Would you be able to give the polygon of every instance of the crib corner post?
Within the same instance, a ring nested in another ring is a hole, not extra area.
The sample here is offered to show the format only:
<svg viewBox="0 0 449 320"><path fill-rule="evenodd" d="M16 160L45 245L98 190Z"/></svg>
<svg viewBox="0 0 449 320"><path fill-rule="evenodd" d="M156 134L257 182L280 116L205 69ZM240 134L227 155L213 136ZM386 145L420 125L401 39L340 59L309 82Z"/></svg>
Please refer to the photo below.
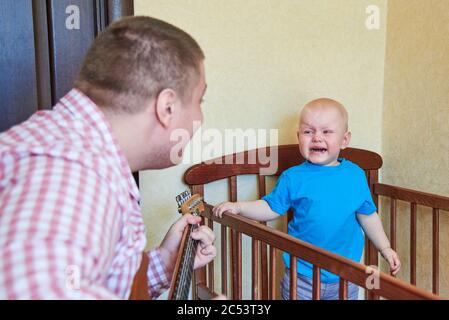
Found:
<svg viewBox="0 0 449 320"><path fill-rule="evenodd" d="M372 242L367 239L368 243L367 248L365 264L372 267L378 268L379 261L378 256L378 251ZM378 209L379 203L379 198L377 194L375 194L374 189L375 184L378 183L378 169L373 170L368 170L368 182L374 203ZM380 298L372 292L368 291L367 294L367 300L377 300Z"/></svg>

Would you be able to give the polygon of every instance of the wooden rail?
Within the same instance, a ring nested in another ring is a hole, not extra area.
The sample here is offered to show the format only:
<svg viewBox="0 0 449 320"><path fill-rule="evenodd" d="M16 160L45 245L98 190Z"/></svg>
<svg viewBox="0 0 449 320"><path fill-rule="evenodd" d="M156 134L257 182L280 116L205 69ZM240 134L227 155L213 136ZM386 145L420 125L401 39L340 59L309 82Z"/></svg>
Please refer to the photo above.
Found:
<svg viewBox="0 0 449 320"><path fill-rule="evenodd" d="M367 288L366 281L370 271L367 266L378 266L378 252L370 241L366 241L365 252L365 265L359 264L310 245L279 231L267 227L263 224L254 222L239 216L224 215L221 220L210 215L209 208L204 215L204 222L213 229L214 222L220 224L221 232L221 266L215 268L214 263L195 271L193 298L208 299L215 294L215 273L217 269L221 271L221 292L233 299L242 299L242 233L251 237L251 295L252 299L275 299L278 283L275 278L277 262L276 257L279 250L290 253L292 262L299 258L308 261L314 265L313 274L314 283L313 290L313 298L319 298L320 274L325 269L340 276L339 299L348 299L348 281L366 288L366 299L376 299L382 296L388 299L436 299L439 292L439 221L440 211L449 211L449 198L380 183L378 183L378 171L382 165L382 158L376 153L360 149L348 148L343 150L341 156L359 165L365 172L374 202L378 206L379 197L387 197L391 198L390 209L390 239L393 250L397 248L397 207L398 201L410 202L410 213L411 225L410 236L411 246L410 250L411 264L410 282L415 285L417 277L416 259L417 255L417 218L420 213L419 206L432 207L432 293L419 289L412 285L383 273L379 275L380 289ZM237 175L252 174L257 175L259 199L266 194L266 173L262 174L261 169L270 166L259 158L261 154L268 156L276 152L277 167L270 175L278 175L286 169L303 161L297 145L285 145L274 148L262 148L222 157L209 162L196 165L187 170L184 179L193 192L204 196L204 184L226 178L229 184L230 201L236 201L238 192ZM146 282L146 268L142 265L136 278L132 296L136 298L144 297ZM290 281L296 285L296 264L293 263L290 272ZM291 298L296 297L296 289L291 285ZM139 290L142 294L133 294Z"/></svg>
<svg viewBox="0 0 449 320"><path fill-rule="evenodd" d="M410 283L416 286L417 272L417 218L419 213L418 206L428 207L432 209L432 290L433 294L439 294L439 251L440 246L439 239L439 222L440 210L449 211L449 197L446 197L381 183L374 183L374 193L378 196L382 196L390 198L390 238L393 250L397 248L397 204L398 200L409 203L410 209Z"/></svg>
<svg viewBox="0 0 449 320"><path fill-rule="evenodd" d="M313 299L319 299L320 277L321 270L327 270L339 276L341 280L340 293L340 299L347 299L347 285L348 281L368 290L377 296L389 299L439 299L438 296L381 272L378 272L378 286L370 287L374 270L366 266L334 254L297 239L283 232L273 229L244 217L225 213L221 219L211 215L212 206L207 205L203 216L212 220L224 227L232 230L239 235L244 234L256 241L264 243L270 247L270 251L279 250L290 253L294 261L299 258L309 262L314 266L313 287ZM206 284L205 278L197 284L202 289L198 293L198 298L202 299L212 296L217 289ZM242 295L241 279L237 286L233 285L231 289L227 288L227 282L222 290L231 293L231 298L241 299ZM291 263L291 281L290 292L292 300L296 297L296 263ZM234 269L232 277L238 279L242 278L241 269ZM275 264L270 264L271 268L269 276L272 281L275 274ZM260 260L254 264L252 270L252 278L259 266ZM256 280L252 285L253 298L258 296L253 294L257 289ZM237 241L241 244L241 237Z"/></svg>

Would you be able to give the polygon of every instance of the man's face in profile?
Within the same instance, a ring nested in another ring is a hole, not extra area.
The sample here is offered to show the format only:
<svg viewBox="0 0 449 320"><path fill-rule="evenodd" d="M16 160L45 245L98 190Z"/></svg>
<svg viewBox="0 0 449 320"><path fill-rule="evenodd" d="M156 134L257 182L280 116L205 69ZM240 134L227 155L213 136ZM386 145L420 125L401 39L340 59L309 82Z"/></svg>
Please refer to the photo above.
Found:
<svg viewBox="0 0 449 320"><path fill-rule="evenodd" d="M168 166L172 166L181 163L184 150L196 131L201 126L203 119L203 115L201 105L207 87L205 77L204 65L202 61L200 64L199 75L197 82L191 86L189 95L183 102L180 98L177 103L178 104L176 119L173 125L170 135L169 148L168 152L170 157Z"/></svg>
<svg viewBox="0 0 449 320"><path fill-rule="evenodd" d="M193 135L198 128L198 125L195 126L194 123L202 123L203 119L203 115L201 107L201 104L207 88L205 77L204 63L202 61L200 64L199 77L198 84L194 85L193 89L191 93L191 98L189 102L182 103L182 117L181 122L179 127L187 130L191 139Z"/></svg>

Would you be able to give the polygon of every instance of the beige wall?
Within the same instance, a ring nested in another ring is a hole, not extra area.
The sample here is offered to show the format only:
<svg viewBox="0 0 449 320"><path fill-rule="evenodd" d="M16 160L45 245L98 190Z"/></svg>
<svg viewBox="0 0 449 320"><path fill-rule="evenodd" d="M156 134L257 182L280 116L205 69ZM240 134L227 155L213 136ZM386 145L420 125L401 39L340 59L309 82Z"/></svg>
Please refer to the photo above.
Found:
<svg viewBox="0 0 449 320"><path fill-rule="evenodd" d="M225 129L264 129L279 128L279 144L294 143L297 110L305 102L318 96L327 96L340 100L348 107L353 138L352 145L380 152L385 159L381 177L384 182L449 196L449 104L449 62L447 0L422 1L418 0L371 1L349 0L293 1L254 0L250 1L190 0L135 0L135 13L160 18L181 27L195 37L205 51L208 88L204 108L205 122L202 131L213 128L223 133ZM161 171L141 173L142 208L148 228L149 247L158 245L170 223L177 217L174 197L186 187L182 182L182 175L188 164ZM431 214L422 209L418 223L418 274L418 285L430 289ZM404 266L399 277L405 279L409 278L409 216L404 205L400 203L398 247ZM449 297L448 244L449 213L441 213L441 258L440 272L442 293ZM381 13L381 30L365 29L366 5L378 5ZM227 195L226 183L218 182L206 189L206 196L212 203L224 200ZM256 197L254 177L238 178L242 199L252 199ZM197 154L186 158L198 162L199 158ZM388 232L388 215L384 214L385 227ZM202 144L198 134L193 141Z"/></svg>
<svg viewBox="0 0 449 320"><path fill-rule="evenodd" d="M448 35L449 29L448 0L423 1L419 0L396 0L388 2L387 42L386 50L383 123L382 134L382 154L384 159L383 176L384 182L405 187L449 196L449 48ZM431 211L421 210L418 222L418 286L431 289ZM441 236L440 273L442 294L449 297L449 262L447 258L449 254L449 212L442 212L440 224ZM398 234L398 249L405 265L400 277L408 280L409 272L409 219L408 206L402 205L399 213L398 224L403 226Z"/></svg>
<svg viewBox="0 0 449 320"><path fill-rule="evenodd" d="M348 109L353 137L352 146L381 151L381 137L385 42L386 0L320 0L296 1L252 0L248 1L232 0L135 0L135 15L149 15L167 21L189 32L201 45L206 55L206 72L208 87L203 109L205 118L203 131L212 128L220 130L240 128L245 129L279 129L279 144L296 143L295 134L298 108L309 100L322 96L334 98L342 102ZM149 247L157 245L161 240L167 228L177 217L174 197L186 188L182 181L182 174L190 165L182 165L168 170L141 173L142 209L148 229ZM369 30L365 27L366 7L373 4L379 6L381 14L380 30ZM225 200L227 191L225 183L216 183L206 189L206 198L213 203ZM240 199L255 199L255 177L245 177L239 180L239 187L243 192ZM201 141L197 135L195 141ZM244 266L251 264L245 261Z"/></svg>
<svg viewBox="0 0 449 320"><path fill-rule="evenodd" d="M353 140L352 145L378 151L381 149L381 118L385 40L384 15L380 30L370 31L365 28L365 7L370 4L378 4L382 13L386 13L385 1L369 1L351 0L346 2L325 0L296 1L292 0L277 1L267 0L238 1L170 0L135 0L135 14L150 15L172 23L186 30L200 43L206 54L206 72L208 88L203 108L205 118L203 131L213 127L219 130L241 128L279 129L279 143L296 143L295 129L299 107L313 98L327 96L340 100L349 110ZM174 196L184 188L181 182L182 174L188 166L184 165L158 172L142 172L141 177L142 181L143 211L147 218L156 215L158 219L157 226L164 226L175 217ZM154 244L161 236L150 235L150 244ZM146 221L153 227L154 219Z"/></svg>

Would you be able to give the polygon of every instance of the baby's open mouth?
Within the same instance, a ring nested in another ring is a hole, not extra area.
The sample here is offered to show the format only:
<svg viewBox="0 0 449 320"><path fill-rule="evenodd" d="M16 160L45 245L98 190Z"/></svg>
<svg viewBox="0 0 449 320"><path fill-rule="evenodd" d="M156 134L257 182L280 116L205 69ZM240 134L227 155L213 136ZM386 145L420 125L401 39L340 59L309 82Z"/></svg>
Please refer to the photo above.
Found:
<svg viewBox="0 0 449 320"><path fill-rule="evenodd" d="M327 149L325 148L311 148L310 151L313 152L318 152L322 153L327 151Z"/></svg>

